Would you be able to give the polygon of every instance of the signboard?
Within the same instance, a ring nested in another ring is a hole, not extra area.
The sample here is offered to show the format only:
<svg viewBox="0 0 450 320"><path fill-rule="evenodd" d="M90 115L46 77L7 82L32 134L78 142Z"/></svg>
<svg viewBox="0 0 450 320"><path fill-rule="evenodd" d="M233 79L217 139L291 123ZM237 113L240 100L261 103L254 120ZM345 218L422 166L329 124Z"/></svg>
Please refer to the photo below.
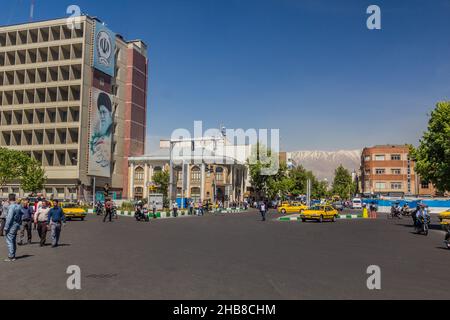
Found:
<svg viewBox="0 0 450 320"><path fill-rule="evenodd" d="M154 203L156 206L157 210L162 210L163 208L163 198L164 198L162 194L151 194L149 195L148 204L149 210L152 210Z"/></svg>
<svg viewBox="0 0 450 320"><path fill-rule="evenodd" d="M112 128L113 124L112 113L112 96L100 90L93 88L92 93L91 119L89 143L89 152L88 175L98 177L111 178L111 157L112 135Z"/></svg>
<svg viewBox="0 0 450 320"><path fill-rule="evenodd" d="M102 24L102 23L96 21L94 44L94 63L93 67L98 70L102 71L104 73L114 77L115 73L115 55L116 43L115 41L116 35Z"/></svg>

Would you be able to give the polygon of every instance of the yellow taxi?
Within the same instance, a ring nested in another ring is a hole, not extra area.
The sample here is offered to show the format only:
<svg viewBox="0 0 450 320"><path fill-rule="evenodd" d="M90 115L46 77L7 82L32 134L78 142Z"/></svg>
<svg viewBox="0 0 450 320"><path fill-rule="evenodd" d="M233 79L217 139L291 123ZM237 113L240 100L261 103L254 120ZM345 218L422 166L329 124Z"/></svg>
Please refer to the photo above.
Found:
<svg viewBox="0 0 450 320"><path fill-rule="evenodd" d="M303 222L310 220L316 221L321 223L325 221L325 220L329 221L336 222L339 215L338 211L330 205L316 205L302 212L300 216Z"/></svg>
<svg viewBox="0 0 450 320"><path fill-rule="evenodd" d="M446 231L450 226L450 209L448 209L448 210L440 214L439 217L442 226Z"/></svg>
<svg viewBox="0 0 450 320"><path fill-rule="evenodd" d="M81 219L83 222L87 214L85 210L74 203L65 203L61 205L61 206L65 215L67 220L77 219Z"/></svg>
<svg viewBox="0 0 450 320"><path fill-rule="evenodd" d="M291 214L300 213L309 208L305 205L299 202L294 202L290 204L286 203L284 203L279 207L278 208L278 213L287 214Z"/></svg>

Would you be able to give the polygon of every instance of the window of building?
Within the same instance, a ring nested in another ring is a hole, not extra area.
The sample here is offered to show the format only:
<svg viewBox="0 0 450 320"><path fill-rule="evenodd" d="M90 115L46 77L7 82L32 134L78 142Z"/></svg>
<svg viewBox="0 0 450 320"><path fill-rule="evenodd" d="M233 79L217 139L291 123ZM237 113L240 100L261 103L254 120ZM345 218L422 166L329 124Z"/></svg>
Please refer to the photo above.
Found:
<svg viewBox="0 0 450 320"><path fill-rule="evenodd" d="M193 187L195 188L191 188L191 199L195 202L193 203L198 203L200 201L201 195L201 189L197 187Z"/></svg>
<svg viewBox="0 0 450 320"><path fill-rule="evenodd" d="M367 162L371 161L371 156L366 156L365 155L364 160Z"/></svg>
<svg viewBox="0 0 450 320"><path fill-rule="evenodd" d="M221 167L217 167L216 170L216 181L223 181L224 179L224 169Z"/></svg>
<svg viewBox="0 0 450 320"><path fill-rule="evenodd" d="M378 175L384 175L386 171L385 169L375 169L375 174Z"/></svg>
<svg viewBox="0 0 450 320"><path fill-rule="evenodd" d="M141 187L136 187L135 190L135 199L138 200L142 200L143 198L143 188Z"/></svg>
<svg viewBox="0 0 450 320"><path fill-rule="evenodd" d="M197 182L197 183L201 181L201 169L197 166L196 166L192 168L191 173L191 181L193 182Z"/></svg>
<svg viewBox="0 0 450 320"><path fill-rule="evenodd" d="M375 188L378 190L382 190L386 189L386 183L378 182L375 184Z"/></svg>
<svg viewBox="0 0 450 320"><path fill-rule="evenodd" d="M403 188L403 187L402 183L398 182L393 182L395 183L391 183L391 189L394 190L402 190Z"/></svg>
<svg viewBox="0 0 450 320"><path fill-rule="evenodd" d="M401 169L391 169L391 173L394 175L401 175Z"/></svg>
<svg viewBox="0 0 450 320"><path fill-rule="evenodd" d="M175 171L176 181L182 181L183 179L183 171L181 167L177 167L173 170Z"/></svg>
<svg viewBox="0 0 450 320"><path fill-rule="evenodd" d="M144 182L144 169L140 167L139 167L135 169L135 171L134 178L136 183L140 183Z"/></svg>
<svg viewBox="0 0 450 320"><path fill-rule="evenodd" d="M375 155L375 161L385 161L385 155Z"/></svg>
<svg viewBox="0 0 450 320"><path fill-rule="evenodd" d="M391 156L391 160L394 161L400 161L401 159L401 155L399 154L392 154Z"/></svg>
<svg viewBox="0 0 450 320"><path fill-rule="evenodd" d="M429 183L425 181L422 181L421 184L421 188L424 189L429 189Z"/></svg>
<svg viewBox="0 0 450 320"><path fill-rule="evenodd" d="M371 170L369 169L365 169L365 175L370 175L371 174Z"/></svg>

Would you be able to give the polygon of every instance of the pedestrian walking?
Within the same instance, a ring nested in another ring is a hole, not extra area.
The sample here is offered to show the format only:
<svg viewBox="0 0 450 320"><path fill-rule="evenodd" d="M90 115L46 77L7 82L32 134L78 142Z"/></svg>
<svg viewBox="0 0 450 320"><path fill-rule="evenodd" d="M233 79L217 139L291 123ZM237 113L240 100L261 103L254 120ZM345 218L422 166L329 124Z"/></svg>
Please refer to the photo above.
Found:
<svg viewBox="0 0 450 320"><path fill-rule="evenodd" d="M6 222L6 218L8 213L8 209L10 204L8 201L3 201L2 206L0 213L0 235L2 238L5 234L4 235L4 230Z"/></svg>
<svg viewBox="0 0 450 320"><path fill-rule="evenodd" d="M25 244L25 233L27 233L27 243L30 244L32 243L32 231L33 217L34 211L33 206L30 205L28 199L24 199L22 202L21 206L22 218L22 222L20 232L19 241L18 243L20 246Z"/></svg>
<svg viewBox="0 0 450 320"><path fill-rule="evenodd" d="M374 202L372 202L370 206L370 218L373 219L377 219L377 210L376 206Z"/></svg>
<svg viewBox="0 0 450 320"><path fill-rule="evenodd" d="M266 220L267 205L263 202L261 202L260 205L260 212L262 217L262 221L265 222Z"/></svg>
<svg viewBox="0 0 450 320"><path fill-rule="evenodd" d="M59 201L55 200L54 203L54 208L50 209L48 214L47 225L49 225L51 230L52 248L54 248L58 247L63 222L64 224L66 223L66 219L64 213L62 209L59 205Z"/></svg>
<svg viewBox="0 0 450 320"><path fill-rule="evenodd" d="M191 200L189 203L189 215L193 215L194 213L194 202Z"/></svg>
<svg viewBox="0 0 450 320"><path fill-rule="evenodd" d="M16 243L17 234L20 228L22 221L22 212L19 203L16 203L16 198L15 194L9 194L9 201L8 212L6 218L4 229L4 233L6 238L6 242L8 250L8 257L4 262L14 262L16 259L17 241Z"/></svg>
<svg viewBox="0 0 450 320"><path fill-rule="evenodd" d="M156 216L157 206L155 201L153 201L152 204L152 208L153 218L156 219Z"/></svg>
<svg viewBox="0 0 450 320"><path fill-rule="evenodd" d="M37 224L37 229L40 240L40 247L45 247L48 228L47 221L48 223L48 215L51 208L49 207L49 203L47 200L43 200L41 205L38 210L34 216L34 222L36 226Z"/></svg>
<svg viewBox="0 0 450 320"><path fill-rule="evenodd" d="M175 218L177 217L178 213L178 206L177 202L174 202L173 207L173 214Z"/></svg>
<svg viewBox="0 0 450 320"><path fill-rule="evenodd" d="M108 198L105 203L105 215L103 220L104 224L109 216L109 222L112 222L112 218L113 208L114 205L112 201Z"/></svg>

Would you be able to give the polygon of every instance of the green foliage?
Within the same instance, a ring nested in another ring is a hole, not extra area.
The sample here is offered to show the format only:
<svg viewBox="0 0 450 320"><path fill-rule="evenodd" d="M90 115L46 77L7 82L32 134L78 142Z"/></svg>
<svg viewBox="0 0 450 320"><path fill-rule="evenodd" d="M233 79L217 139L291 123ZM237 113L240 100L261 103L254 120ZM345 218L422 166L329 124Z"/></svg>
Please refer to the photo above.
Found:
<svg viewBox="0 0 450 320"><path fill-rule="evenodd" d="M333 194L341 197L341 199L350 199L355 191L355 185L352 179L351 173L341 165L335 170L335 176L332 189L333 190Z"/></svg>
<svg viewBox="0 0 450 320"><path fill-rule="evenodd" d="M157 192L163 195L163 197L164 207L168 207L169 203L168 200L168 191L170 183L170 173L167 171L159 171L154 174L152 179L155 184L156 184L157 188Z"/></svg>
<svg viewBox="0 0 450 320"><path fill-rule="evenodd" d="M416 171L424 181L431 182L440 192L450 191L450 101L438 103L430 118L427 132L425 132L418 148L416 149L411 146L411 154L416 163Z"/></svg>
<svg viewBox="0 0 450 320"><path fill-rule="evenodd" d="M0 187L15 181L19 181L23 190L30 192L36 192L43 189L46 180L45 171L37 162L37 161L31 158L26 153L4 148L0 148Z"/></svg>

